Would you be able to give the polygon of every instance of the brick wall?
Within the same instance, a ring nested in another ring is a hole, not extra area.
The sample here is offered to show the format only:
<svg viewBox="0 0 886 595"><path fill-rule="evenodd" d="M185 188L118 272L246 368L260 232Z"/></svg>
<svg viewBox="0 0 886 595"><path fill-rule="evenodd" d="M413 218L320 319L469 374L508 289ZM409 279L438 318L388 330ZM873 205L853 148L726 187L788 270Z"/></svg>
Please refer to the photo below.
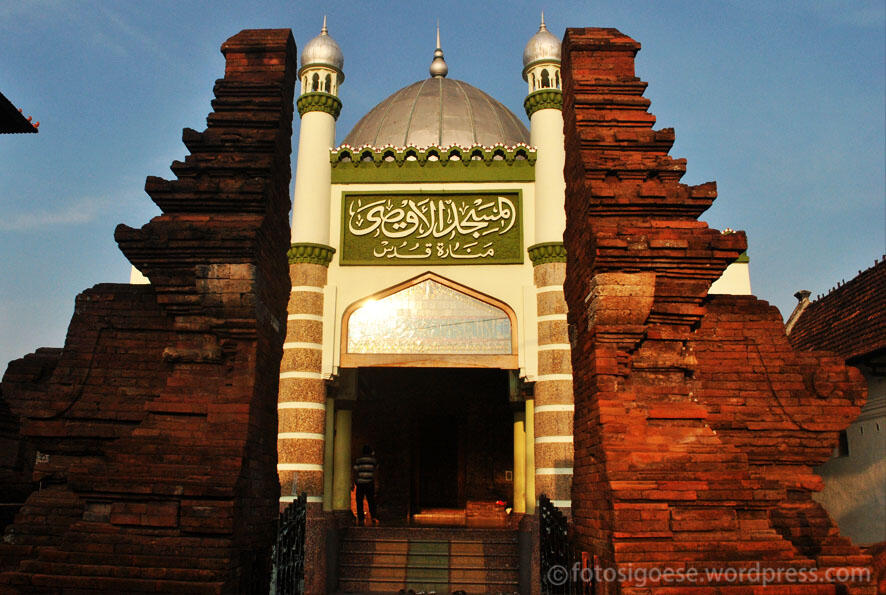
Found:
<svg viewBox="0 0 886 595"><path fill-rule="evenodd" d="M47 457L37 462L35 473L45 487L28 498L0 545L0 592L48 592L73 591L231 593L267 591L279 493L276 471L276 401L289 286L287 259L291 131L296 53L290 30L246 30L221 45L226 59L225 78L216 82L213 109L204 133L186 129L182 137L191 154L171 166L177 180L147 179L146 190L163 213L138 230L119 225L115 235L123 253L151 280L151 286L99 285L79 295L64 348L53 368L28 365L34 356L12 363L2 385L2 397L21 422L21 434Z"/></svg>
<svg viewBox="0 0 886 595"><path fill-rule="evenodd" d="M747 248L744 233L720 233L697 219L716 197L715 183L690 186L680 183L687 162L668 156L675 135L672 129L654 130L644 84L634 74L634 57L641 45L614 29L568 29L564 42L563 74L566 145L567 227L564 237L568 256L565 286L573 346L572 359L575 394L575 457L572 501L575 533L581 549L597 555L601 567L624 570L637 567L680 570L714 568L843 568L870 563L838 531L809 495L821 485L810 467L826 460L841 430L857 415L865 397L859 376L831 356L795 353L785 338L778 311L753 297L707 296L708 287ZM703 578L678 585L628 579L600 584L598 593L651 593L715 592L737 582L706 582ZM765 589L749 577L736 581L761 593L834 593L834 585L800 585L783 576ZM850 592L873 593L871 584L854 584Z"/></svg>

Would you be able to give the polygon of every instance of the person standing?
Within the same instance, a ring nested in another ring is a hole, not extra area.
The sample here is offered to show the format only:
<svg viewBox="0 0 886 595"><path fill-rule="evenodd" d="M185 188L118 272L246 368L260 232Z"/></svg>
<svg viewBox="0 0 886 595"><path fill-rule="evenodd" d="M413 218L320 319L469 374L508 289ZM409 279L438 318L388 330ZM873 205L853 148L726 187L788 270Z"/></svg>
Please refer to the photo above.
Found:
<svg viewBox="0 0 886 595"><path fill-rule="evenodd" d="M362 451L362 456L358 457L353 465L354 479L356 487L356 502L357 524L362 526L364 523L364 510L363 499L366 498L370 514L373 522L377 522L375 500L375 481L377 470L377 462L372 449L370 445L364 445Z"/></svg>

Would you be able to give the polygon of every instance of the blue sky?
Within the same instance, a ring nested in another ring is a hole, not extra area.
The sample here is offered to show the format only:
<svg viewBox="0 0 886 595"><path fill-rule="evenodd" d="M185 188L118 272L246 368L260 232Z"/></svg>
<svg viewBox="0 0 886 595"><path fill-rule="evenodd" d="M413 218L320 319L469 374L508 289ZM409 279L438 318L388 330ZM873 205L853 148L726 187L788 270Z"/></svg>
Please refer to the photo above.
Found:
<svg viewBox="0 0 886 595"><path fill-rule="evenodd" d="M185 156L181 128L204 129L214 80L224 73L219 44L243 28L292 28L299 49L320 30L323 14L328 14L329 29L344 51L346 79L340 93L344 106L337 128L338 142L374 104L399 88L427 76L438 18L450 78L462 79L490 93L526 121L521 104L527 88L520 75L522 48L537 28L541 9L551 31L561 37L566 27L613 26L642 43L636 72L646 82L657 126L677 129L672 156L688 158L687 184L717 180L720 198L702 218L714 227L744 229L749 236L753 293L789 314L798 288L824 294L840 279L850 279L886 252L885 143L886 133L886 4L882 0L732 1L461 2L104 2L43 0L28 2L0 0L0 92L41 123L39 135L0 135L0 366L41 346L62 346L77 293L99 282L128 282L129 267L113 240L113 228L120 222L139 227L159 212L142 189L147 174L170 178L169 163Z"/></svg>

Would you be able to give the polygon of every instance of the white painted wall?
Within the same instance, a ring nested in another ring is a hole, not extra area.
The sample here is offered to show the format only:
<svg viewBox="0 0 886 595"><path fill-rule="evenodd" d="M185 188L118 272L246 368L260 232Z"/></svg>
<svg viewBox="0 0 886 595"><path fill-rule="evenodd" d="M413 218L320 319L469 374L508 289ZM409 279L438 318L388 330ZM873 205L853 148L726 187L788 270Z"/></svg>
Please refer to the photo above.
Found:
<svg viewBox="0 0 886 595"><path fill-rule="evenodd" d="M825 480L825 488L814 496L827 510L839 527L842 534L850 538L857 545L871 545L886 540L886 377L874 375L869 368L860 367L868 384L869 396L860 416L847 430L849 455L845 457L835 457L814 470Z"/></svg>
<svg viewBox="0 0 886 595"><path fill-rule="evenodd" d="M522 375L532 380L537 374L537 315L532 264L526 254L526 248L536 242L533 222L536 217L534 183L495 183L346 184L332 185L329 225L327 229L328 244L336 249L337 253L329 267L324 316L324 333L323 374L330 375L337 373L341 350L341 329L343 312L350 305L373 294L429 271L502 301L513 309L517 318L518 358ZM496 191L522 190L522 214L524 263L509 265L456 265L340 266L342 199L343 192L387 192L396 193Z"/></svg>
<svg viewBox="0 0 886 595"><path fill-rule="evenodd" d="M737 262L728 266L719 279L716 280L711 286L708 293L714 294L752 295L749 273L749 263L745 262Z"/></svg>

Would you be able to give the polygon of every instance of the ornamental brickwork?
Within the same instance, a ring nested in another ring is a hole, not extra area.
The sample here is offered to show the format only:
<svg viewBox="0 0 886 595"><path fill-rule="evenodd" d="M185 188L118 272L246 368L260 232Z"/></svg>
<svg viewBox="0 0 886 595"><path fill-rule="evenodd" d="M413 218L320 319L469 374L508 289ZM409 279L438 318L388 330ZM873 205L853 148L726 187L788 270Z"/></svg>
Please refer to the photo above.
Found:
<svg viewBox="0 0 886 595"><path fill-rule="evenodd" d="M279 486L276 471L278 381L290 287L287 260L291 133L297 50L289 30L246 30L221 45L226 59L225 78L218 80L206 131L184 130L183 139L191 155L171 166L177 180L147 179L146 190L163 213L138 230L119 225L114 236L126 257L150 279L151 285L99 285L78 296L63 352L41 352L11 363L0 389L8 408L21 419L21 433L39 452L34 474L45 486L28 498L0 544L0 592L110 592L267 593L278 510Z"/></svg>
<svg viewBox="0 0 886 595"><path fill-rule="evenodd" d="M634 58L641 45L614 29L568 29L563 46L564 113L566 140L566 300L568 304L575 396L575 450L572 512L579 549L593 553L601 567L627 570L633 564L680 570L714 568L792 568L816 569L864 567L870 561L845 539L811 496L822 484L811 468L828 459L839 433L857 415L865 399L860 375L826 353L796 353L787 342L778 310L751 296L708 296L708 287L747 248L744 233L722 233L697 220L717 196L714 182L691 187L680 183L687 162L668 156L675 135L672 129L652 130L655 120L643 95L646 85L634 75ZM688 584L614 582L598 584L598 593L712 593L742 586L756 593L842 593L836 584L802 584L782 577L766 587L748 578L734 582L707 580ZM849 593L874 593L872 584L852 583Z"/></svg>

